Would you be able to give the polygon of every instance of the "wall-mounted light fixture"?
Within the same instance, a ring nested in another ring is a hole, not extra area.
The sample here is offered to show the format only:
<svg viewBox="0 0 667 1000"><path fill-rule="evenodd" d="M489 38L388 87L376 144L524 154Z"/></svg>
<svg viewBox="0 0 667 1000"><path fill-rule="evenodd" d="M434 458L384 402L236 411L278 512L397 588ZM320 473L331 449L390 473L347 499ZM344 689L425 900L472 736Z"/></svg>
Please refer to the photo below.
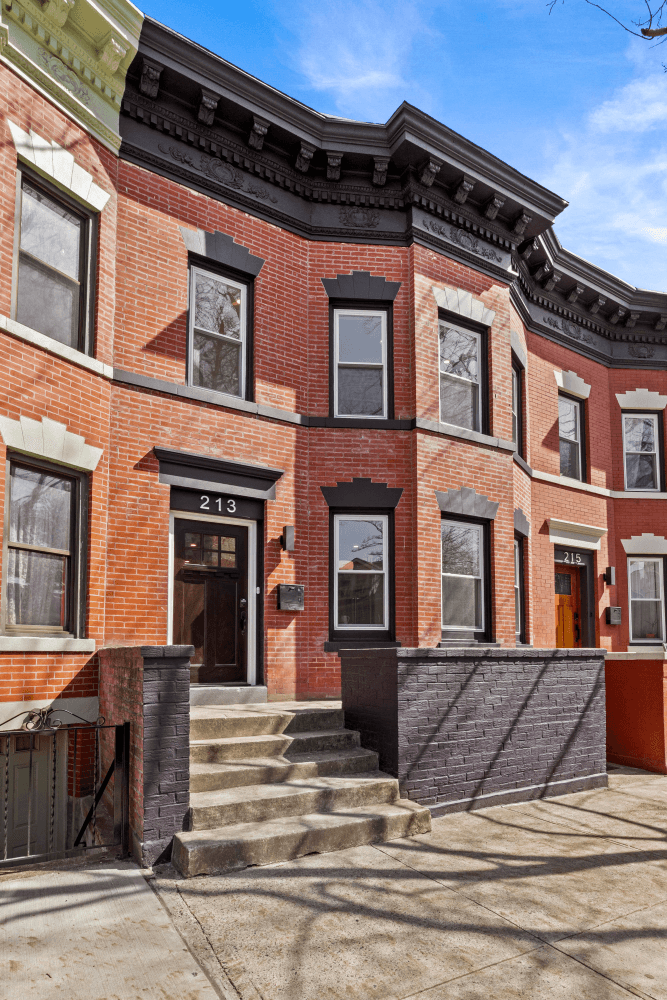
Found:
<svg viewBox="0 0 667 1000"><path fill-rule="evenodd" d="M280 543L283 550L288 551L295 551L295 527L292 525L288 525L283 527L283 533L280 537Z"/></svg>
<svg viewBox="0 0 667 1000"><path fill-rule="evenodd" d="M615 567L607 567L605 572L603 576L605 583L609 586L613 586L616 584L615 573Z"/></svg>

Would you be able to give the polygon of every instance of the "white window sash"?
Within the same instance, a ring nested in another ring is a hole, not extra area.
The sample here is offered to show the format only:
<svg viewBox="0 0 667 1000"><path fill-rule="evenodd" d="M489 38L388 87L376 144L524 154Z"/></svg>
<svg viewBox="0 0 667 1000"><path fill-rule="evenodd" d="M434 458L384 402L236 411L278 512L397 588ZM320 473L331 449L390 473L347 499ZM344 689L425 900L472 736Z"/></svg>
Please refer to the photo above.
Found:
<svg viewBox="0 0 667 1000"><path fill-rule="evenodd" d="M363 515L335 515L334 520L334 626L334 631L387 631L389 627L388 558L388 517L384 515L377 515L365 514ZM383 576L383 625L351 625L339 624L338 601L338 579L340 575L369 576ZM354 521L381 522L383 526L383 571L339 571L339 525L345 520Z"/></svg>
<svg viewBox="0 0 667 1000"><path fill-rule="evenodd" d="M245 399L246 391L247 315L247 285L235 279L227 278L222 274L193 266L190 270L188 353L188 384L195 385L194 378L194 338L195 332L232 344L240 348L239 383L240 392L238 398ZM195 297L195 284L197 275L228 283L232 286L240 288L241 296L240 323L240 338L234 338L212 331L206 330L195 325L196 302ZM203 389L223 395L229 395L209 386L196 386Z"/></svg>
<svg viewBox="0 0 667 1000"><path fill-rule="evenodd" d="M388 408L387 343L387 312L383 310L351 309L334 309L334 356L335 360L334 383L334 413L336 417L359 419L386 419ZM346 368L370 368L383 371L383 410L381 415L355 414L341 414L339 410L338 395L339 371L341 367ZM372 362L341 362L339 352L339 320L341 316L359 316L380 317L382 325L381 343L382 351L382 363Z"/></svg>
<svg viewBox="0 0 667 1000"><path fill-rule="evenodd" d="M636 556L628 560L627 567L629 614L629 630L631 642L650 645L661 643L665 640L665 605L664 582L664 566L662 558ZM654 639L639 638L635 639L633 635L633 619L632 615L633 603L655 602L659 601L661 607L660 616L663 637ZM659 568L660 598L632 598L632 592L631 575L632 565L637 562L646 563L657 563Z"/></svg>
<svg viewBox="0 0 667 1000"><path fill-rule="evenodd" d="M440 330L443 320L439 320L438 327L437 350L438 368L440 383L442 382L442 377L457 380L465 384L478 387L478 394L476 411L476 420L478 428L482 428L482 396L481 373L482 335L476 332L460 328L452 324L446 323L448 329L460 330L466 334L475 338L477 350L477 365L478 375L476 379L463 376L443 370L440 352ZM442 402L439 398L439 408L440 418L442 423Z"/></svg>
<svg viewBox="0 0 667 1000"><path fill-rule="evenodd" d="M485 543L483 526L464 522L443 520L441 524L453 524L457 526L463 525L476 530L480 539L479 547L481 570L479 574L457 574L445 572L442 566L442 543L440 544L441 566L441 578L447 577L453 579L472 579L481 581L480 591L481 605L481 626L461 626L445 625L443 621L444 615L444 609L441 604L441 628L451 631L468 631L485 632L485 580L484 576L485 554ZM442 587L441 589L441 601L442 603Z"/></svg>
<svg viewBox="0 0 667 1000"><path fill-rule="evenodd" d="M623 433L623 450L624 484L626 490L646 492L660 492L660 480L661 472L659 454L659 443L658 439L659 429L658 418L656 414L650 413L633 412L633 413L623 413L622 429ZM628 485L627 456L636 454L643 455L655 455L656 485L653 487L648 487L641 488ZM654 450L650 452L644 452L631 451L627 448L626 441L626 420L634 418L651 419L653 424L654 432Z"/></svg>

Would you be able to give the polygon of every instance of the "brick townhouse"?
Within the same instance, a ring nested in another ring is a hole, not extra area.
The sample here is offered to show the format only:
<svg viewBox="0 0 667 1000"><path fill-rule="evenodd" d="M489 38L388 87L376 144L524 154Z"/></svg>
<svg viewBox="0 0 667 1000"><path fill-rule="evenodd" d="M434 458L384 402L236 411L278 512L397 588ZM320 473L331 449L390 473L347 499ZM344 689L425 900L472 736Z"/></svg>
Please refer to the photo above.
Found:
<svg viewBox="0 0 667 1000"><path fill-rule="evenodd" d="M192 643L191 684L224 687L228 701L337 698L341 647L603 647L619 665L664 661L666 540L664 414L667 403L667 294L638 290L562 248L552 227L565 201L409 104L403 104L384 126L321 115L141 14L126 0L10 1L1 11L0 315L3 540L0 624L0 720L55 703L86 719L98 713L101 648Z"/></svg>

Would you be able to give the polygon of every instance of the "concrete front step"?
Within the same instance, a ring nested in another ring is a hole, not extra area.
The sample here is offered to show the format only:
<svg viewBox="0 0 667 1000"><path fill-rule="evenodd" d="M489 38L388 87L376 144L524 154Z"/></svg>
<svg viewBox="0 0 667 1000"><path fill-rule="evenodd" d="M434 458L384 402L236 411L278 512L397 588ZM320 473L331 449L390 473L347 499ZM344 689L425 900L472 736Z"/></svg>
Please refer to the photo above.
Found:
<svg viewBox="0 0 667 1000"><path fill-rule="evenodd" d="M360 740L358 732L343 729L296 733L293 737L286 734L277 735L239 736L210 739L199 741L191 740L190 749L190 758L192 762L202 763L206 762L211 763L242 758L264 757L311 753L348 749L359 745Z"/></svg>
<svg viewBox="0 0 667 1000"><path fill-rule="evenodd" d="M191 707L190 717L191 739L231 738L237 736L268 735L278 735L285 732L292 736L297 733L324 730L342 729L344 724L343 712L339 709L306 708L289 711L282 710L279 706L274 706L273 711L253 711L252 706L243 706L243 710L210 706Z"/></svg>
<svg viewBox="0 0 667 1000"><path fill-rule="evenodd" d="M373 751L355 747L347 750L336 751L281 757L242 759L219 763L190 763L190 787L192 793L205 792L228 788L237 788L252 785L282 782L300 779L343 774L355 775L361 773L377 772L378 755Z"/></svg>
<svg viewBox="0 0 667 1000"><path fill-rule="evenodd" d="M394 803L399 797L398 781L390 776L376 772L353 776L324 777L292 779L283 783L255 785L210 792L192 793L190 799L189 830L201 830L223 827L232 824L262 822L276 818L354 808L375 803Z"/></svg>
<svg viewBox="0 0 667 1000"><path fill-rule="evenodd" d="M216 874L244 868L250 865L262 865L288 860L311 853L325 853L361 845L412 836L430 831L431 822L429 809L402 799L394 803L364 805L352 809L310 814L255 823L242 823L209 830L198 830L179 833L174 836L172 862L186 878L201 874Z"/></svg>

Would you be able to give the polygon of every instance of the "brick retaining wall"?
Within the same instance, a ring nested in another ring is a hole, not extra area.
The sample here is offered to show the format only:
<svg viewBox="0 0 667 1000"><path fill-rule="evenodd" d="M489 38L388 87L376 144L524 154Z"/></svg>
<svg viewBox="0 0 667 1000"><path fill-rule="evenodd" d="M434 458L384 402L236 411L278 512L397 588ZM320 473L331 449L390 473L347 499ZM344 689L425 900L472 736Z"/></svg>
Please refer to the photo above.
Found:
<svg viewBox="0 0 667 1000"><path fill-rule="evenodd" d="M574 791L606 785L604 651L591 649L560 650L510 649L425 649L341 650L343 707L346 727L361 731L361 745L379 752L381 769L398 778L404 795L430 807L435 815Z"/></svg>

